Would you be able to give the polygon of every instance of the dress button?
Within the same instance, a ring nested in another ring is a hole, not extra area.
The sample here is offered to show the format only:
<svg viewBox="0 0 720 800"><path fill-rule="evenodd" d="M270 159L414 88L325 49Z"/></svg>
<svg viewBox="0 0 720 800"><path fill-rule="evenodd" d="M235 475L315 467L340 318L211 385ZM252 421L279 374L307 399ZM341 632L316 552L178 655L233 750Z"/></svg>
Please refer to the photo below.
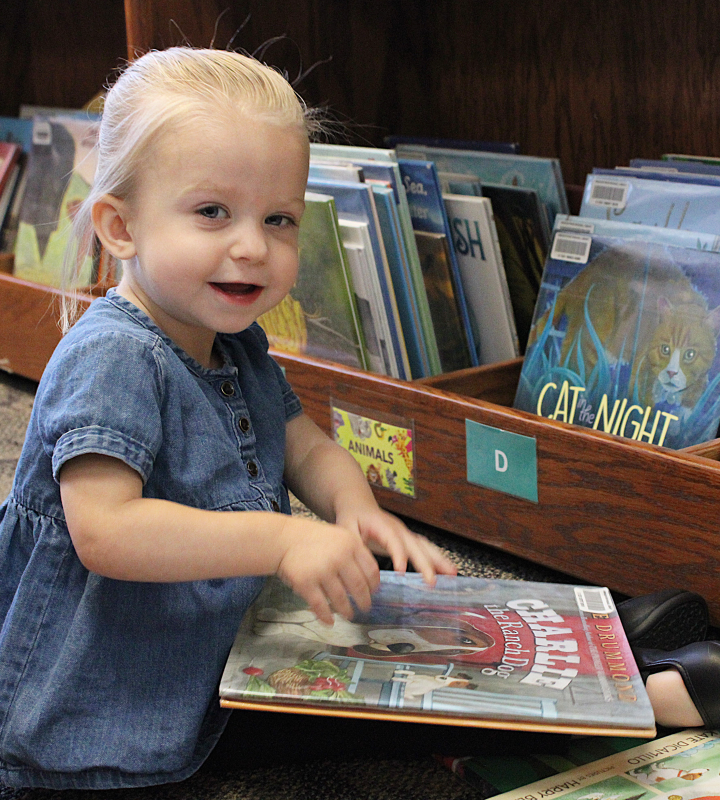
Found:
<svg viewBox="0 0 720 800"><path fill-rule="evenodd" d="M259 472L257 464L253 461L249 461L247 464L247 468L249 475L253 478L257 477Z"/></svg>
<svg viewBox="0 0 720 800"><path fill-rule="evenodd" d="M277 501L273 499L271 502L271 507L274 512L279 512L280 510L280 506Z"/></svg>
<svg viewBox="0 0 720 800"><path fill-rule="evenodd" d="M228 397L232 397L235 393L235 389L233 385L230 381L225 381L220 385L220 390L223 396Z"/></svg>
<svg viewBox="0 0 720 800"><path fill-rule="evenodd" d="M247 417L243 417L239 419L238 425L242 433L247 433L250 428L250 421Z"/></svg>

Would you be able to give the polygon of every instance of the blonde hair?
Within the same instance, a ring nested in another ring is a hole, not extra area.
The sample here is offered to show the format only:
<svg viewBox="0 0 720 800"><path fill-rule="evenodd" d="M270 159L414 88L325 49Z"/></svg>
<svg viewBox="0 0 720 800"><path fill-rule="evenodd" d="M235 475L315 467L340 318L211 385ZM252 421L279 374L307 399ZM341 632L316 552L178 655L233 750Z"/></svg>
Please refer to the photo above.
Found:
<svg viewBox="0 0 720 800"><path fill-rule="evenodd" d="M140 172L153 146L174 126L188 123L199 114L214 117L230 110L255 116L297 129L309 139L319 129L319 123L282 74L251 57L232 51L175 47L166 50L149 52L130 64L109 90L105 99L97 146L97 167L94 181L89 194L74 217L73 234L66 255L63 279L65 292L61 314L62 331L66 332L79 315L77 302L69 291L84 261L97 247L91 216L93 204L105 194L124 199L131 198Z"/></svg>

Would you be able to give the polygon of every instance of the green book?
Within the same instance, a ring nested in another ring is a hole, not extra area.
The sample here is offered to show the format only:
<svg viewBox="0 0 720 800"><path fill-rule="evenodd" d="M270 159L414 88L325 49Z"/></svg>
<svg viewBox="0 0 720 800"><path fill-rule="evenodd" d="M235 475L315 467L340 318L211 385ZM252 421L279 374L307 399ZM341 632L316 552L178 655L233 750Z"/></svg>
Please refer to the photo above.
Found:
<svg viewBox="0 0 720 800"><path fill-rule="evenodd" d="M305 196L306 208L299 229L299 270L295 286L279 305L257 320L268 336L271 346L277 350L320 358L358 368L367 369L367 358L360 320L356 306L349 269L339 232L339 225L334 199L329 195L307 192Z"/></svg>

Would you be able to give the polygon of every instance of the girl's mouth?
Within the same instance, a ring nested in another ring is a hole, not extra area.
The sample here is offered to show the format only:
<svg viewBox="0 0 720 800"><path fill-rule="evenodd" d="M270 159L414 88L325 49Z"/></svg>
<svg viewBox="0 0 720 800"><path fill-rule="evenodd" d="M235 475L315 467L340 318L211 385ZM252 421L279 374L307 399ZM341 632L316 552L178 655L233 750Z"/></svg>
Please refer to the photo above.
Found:
<svg viewBox="0 0 720 800"><path fill-rule="evenodd" d="M211 282L210 285L214 290L229 300L242 303L251 303L258 298L264 287L255 284L239 283L235 282L231 283L221 283Z"/></svg>

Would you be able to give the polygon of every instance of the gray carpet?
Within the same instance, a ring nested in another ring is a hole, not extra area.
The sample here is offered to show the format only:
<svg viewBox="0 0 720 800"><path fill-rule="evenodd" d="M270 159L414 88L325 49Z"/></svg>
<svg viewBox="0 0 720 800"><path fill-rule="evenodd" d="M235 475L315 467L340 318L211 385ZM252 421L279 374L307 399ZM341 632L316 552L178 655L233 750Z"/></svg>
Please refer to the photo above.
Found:
<svg viewBox="0 0 720 800"><path fill-rule="evenodd" d="M384 758L382 752L371 755L354 748L352 738L341 756L324 757L322 740L318 742L316 755L308 763L274 763L271 752L268 766L230 764L228 758L213 759L191 778L181 783L145 789L94 791L13 790L0 786L0 800L92 800L176 800L190 798L205 800L425 800L476 800L483 796L460 781L429 755L405 754L401 757ZM567 577L483 546L408 520L411 528L426 535L444 549L463 575L547 581L568 582ZM35 383L0 372L0 498L8 494L32 406ZM537 753L537 737L505 742L499 734L489 731L488 747L515 747ZM471 755L483 745L472 741L472 732L462 733L463 729L453 729L461 737L445 755ZM295 501L293 505L295 513L309 513ZM468 743L463 753L456 751Z"/></svg>

